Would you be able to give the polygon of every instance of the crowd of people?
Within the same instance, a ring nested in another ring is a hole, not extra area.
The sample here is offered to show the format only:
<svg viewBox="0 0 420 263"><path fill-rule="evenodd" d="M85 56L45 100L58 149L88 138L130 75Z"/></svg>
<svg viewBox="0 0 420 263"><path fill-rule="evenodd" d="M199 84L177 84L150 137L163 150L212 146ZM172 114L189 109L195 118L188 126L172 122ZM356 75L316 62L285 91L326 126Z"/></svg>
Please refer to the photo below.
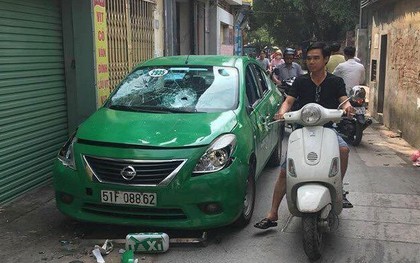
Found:
<svg viewBox="0 0 420 263"><path fill-rule="evenodd" d="M343 51L344 55L341 52L341 45L335 41L329 47L330 55L327 63L325 66L325 71L342 78L345 83L347 93L349 95L350 89L356 85L361 85L365 83L365 68L361 63L360 59L355 56L355 48L352 46L345 47ZM300 64L296 62L296 59L301 57L301 53L292 48L285 48L284 51L277 49L270 56L264 51L260 52L256 59L264 70L266 70L270 75L274 83L281 85L283 81L297 77L305 73Z"/></svg>

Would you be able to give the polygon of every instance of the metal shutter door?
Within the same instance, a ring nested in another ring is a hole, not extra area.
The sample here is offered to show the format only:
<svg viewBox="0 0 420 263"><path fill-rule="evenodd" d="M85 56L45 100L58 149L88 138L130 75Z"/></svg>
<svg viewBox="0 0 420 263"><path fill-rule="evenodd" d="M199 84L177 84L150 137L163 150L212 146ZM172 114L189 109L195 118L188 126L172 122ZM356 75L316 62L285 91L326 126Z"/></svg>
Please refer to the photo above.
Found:
<svg viewBox="0 0 420 263"><path fill-rule="evenodd" d="M67 121L62 34L62 28L60 4L58 0L0 0L0 203L3 203L35 187L45 183L51 178L52 164L60 147L67 137Z"/></svg>

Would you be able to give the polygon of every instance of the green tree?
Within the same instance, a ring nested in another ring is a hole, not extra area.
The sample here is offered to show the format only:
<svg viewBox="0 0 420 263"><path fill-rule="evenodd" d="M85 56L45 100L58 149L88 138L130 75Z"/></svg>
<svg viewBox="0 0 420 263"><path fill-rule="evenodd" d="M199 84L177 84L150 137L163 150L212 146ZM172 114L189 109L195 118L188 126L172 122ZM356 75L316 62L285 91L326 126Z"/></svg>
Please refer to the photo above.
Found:
<svg viewBox="0 0 420 263"><path fill-rule="evenodd" d="M250 31L248 34L248 40L251 40L252 46L254 46L258 52L264 49L264 47L268 46L269 47L273 45L275 40L273 37L271 37L269 32L265 25L264 25L254 30Z"/></svg>
<svg viewBox="0 0 420 263"><path fill-rule="evenodd" d="M354 29L358 21L360 0L259 0L255 0L253 8L253 16L250 20L251 31L256 31L260 28L265 28L276 43L282 46L296 45L314 38L318 40L329 41L345 39L346 32Z"/></svg>

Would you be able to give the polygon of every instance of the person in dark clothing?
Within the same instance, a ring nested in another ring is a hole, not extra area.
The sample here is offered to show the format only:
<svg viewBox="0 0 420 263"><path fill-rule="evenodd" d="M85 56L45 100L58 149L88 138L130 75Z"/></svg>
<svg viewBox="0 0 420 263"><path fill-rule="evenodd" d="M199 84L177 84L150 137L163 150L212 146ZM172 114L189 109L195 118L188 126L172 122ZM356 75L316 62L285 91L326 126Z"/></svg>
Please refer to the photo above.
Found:
<svg viewBox="0 0 420 263"><path fill-rule="evenodd" d="M324 42L316 42L308 47L306 59L309 73L296 78L287 97L276 114L274 119L282 119L285 113L289 111L297 98L300 100L300 108L309 103L317 103L326 108L337 109L340 103L346 100L347 96L345 86L343 79L326 72L325 67L329 59L330 53L328 48ZM262 229L277 226L278 214L278 209L286 191L286 162L284 161L281 166L280 174L277 180L274 190L271 208L266 217L253 226ZM339 144L341 168L342 177L344 177L348 163L349 148L343 139L337 134ZM349 116L355 110L348 101L341 106ZM352 204L345 198L343 198L343 207L352 207Z"/></svg>

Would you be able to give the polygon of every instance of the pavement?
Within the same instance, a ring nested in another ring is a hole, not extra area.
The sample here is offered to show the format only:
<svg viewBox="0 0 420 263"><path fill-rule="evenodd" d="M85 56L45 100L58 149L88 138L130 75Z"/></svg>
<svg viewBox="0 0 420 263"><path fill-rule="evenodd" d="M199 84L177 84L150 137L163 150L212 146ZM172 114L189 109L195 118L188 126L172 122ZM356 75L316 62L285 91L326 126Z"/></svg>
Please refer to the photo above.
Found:
<svg viewBox="0 0 420 263"><path fill-rule="evenodd" d="M365 130L362 144L357 147L351 147L350 166L345 180L350 183L344 187L350 191L348 198L356 207L345 211L340 215L340 227L334 234L334 242L327 243L326 248L332 250L326 253L324 262L420 262L420 167L414 167L408 157L416 150L394 132L375 122ZM121 262L118 250L124 247L124 240L126 233L143 232L139 229L127 227L78 222L60 213L55 206L54 192L51 183L26 194L8 204L0 207L0 229L2 241L0 245L0 263L33 262L50 262L65 263L96 262L90 253L95 244L102 245L106 239L115 239L114 252L105 258L107 262ZM225 240L236 240L236 246L244 245L234 251L241 251L243 258L239 255L233 260L228 260L236 252L226 253L230 246L221 247L218 237L211 240L212 244L207 250L190 248L176 249L159 257L159 262L194 262L194 256L202 250L201 262L251 262L270 262L279 258L273 240L291 248L287 252L283 252L281 262L307 262L300 246L290 246L290 241L295 242L299 236L295 234L300 231L299 220L295 218L288 218L284 201L281 208L283 218L279 218L279 231L283 232L281 240L277 235L272 237L261 235L252 226L253 222L245 229L239 232L224 229L216 235L224 236ZM272 184L278 171L270 170L274 177L262 176L257 192L261 193L267 200L257 202L253 220L258 220L266 209L272 192L259 188ZM246 253L249 242L262 244L264 254L257 249L250 253ZM140 262L156 262L155 255L136 255ZM237 237L244 234L248 240ZM294 257L300 252L299 258Z"/></svg>

